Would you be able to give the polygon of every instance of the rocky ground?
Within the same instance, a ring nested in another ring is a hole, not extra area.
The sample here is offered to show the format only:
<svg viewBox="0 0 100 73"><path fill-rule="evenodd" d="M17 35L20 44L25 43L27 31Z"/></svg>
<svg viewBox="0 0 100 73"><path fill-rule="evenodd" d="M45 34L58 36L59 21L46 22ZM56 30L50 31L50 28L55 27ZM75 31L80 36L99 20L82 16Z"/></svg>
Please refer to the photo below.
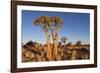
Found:
<svg viewBox="0 0 100 73"><path fill-rule="evenodd" d="M28 42L24 45L22 45L22 62L37 62L44 61L48 61L48 58L46 57L47 51L47 45L45 44L43 45L36 42L30 41ZM69 47L66 43L66 45L62 45L60 44L57 46L58 48L57 47L58 53L57 57L58 55L58 60L80 60L89 59L89 44L88 47L87 45L88 49L84 47L78 47L77 49L77 46L73 48L71 44ZM53 44L51 44L51 49L53 49Z"/></svg>

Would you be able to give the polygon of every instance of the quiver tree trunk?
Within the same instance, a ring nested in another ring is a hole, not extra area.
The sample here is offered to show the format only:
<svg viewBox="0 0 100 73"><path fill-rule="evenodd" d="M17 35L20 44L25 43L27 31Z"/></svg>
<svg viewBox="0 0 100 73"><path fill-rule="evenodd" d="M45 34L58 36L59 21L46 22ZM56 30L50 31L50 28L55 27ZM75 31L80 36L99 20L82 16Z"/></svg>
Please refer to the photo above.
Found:
<svg viewBox="0 0 100 73"><path fill-rule="evenodd" d="M52 60L52 49L50 47L50 34L46 33L47 41L47 57L49 61Z"/></svg>
<svg viewBox="0 0 100 73"><path fill-rule="evenodd" d="M58 41L58 30L56 30L55 41L55 45L54 43L55 49L55 59L58 60L58 47L57 49Z"/></svg>
<svg viewBox="0 0 100 73"><path fill-rule="evenodd" d="M58 38L58 31L56 29L56 35L54 37L54 32L52 31L53 43L54 46L53 51L53 59L55 60L59 59L57 57L58 51L57 50Z"/></svg>

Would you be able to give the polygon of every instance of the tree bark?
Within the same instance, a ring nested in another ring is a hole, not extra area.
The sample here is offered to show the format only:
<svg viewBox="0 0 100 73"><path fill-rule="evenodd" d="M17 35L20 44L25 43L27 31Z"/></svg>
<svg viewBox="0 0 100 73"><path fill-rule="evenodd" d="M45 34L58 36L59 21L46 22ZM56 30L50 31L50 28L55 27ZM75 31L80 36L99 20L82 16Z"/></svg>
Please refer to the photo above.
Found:
<svg viewBox="0 0 100 73"><path fill-rule="evenodd" d="M58 41L58 30L56 30L55 41L55 57L57 61L58 59L58 51L57 47Z"/></svg>
<svg viewBox="0 0 100 73"><path fill-rule="evenodd" d="M46 33L47 41L47 57L50 62L52 59L52 51L50 47L50 34L48 33Z"/></svg>
<svg viewBox="0 0 100 73"><path fill-rule="evenodd" d="M53 43L54 46L53 51L53 59L55 60L59 59L57 57L57 51L58 53L57 49L58 39L58 30L56 30L56 33L54 37L54 31L52 31Z"/></svg>

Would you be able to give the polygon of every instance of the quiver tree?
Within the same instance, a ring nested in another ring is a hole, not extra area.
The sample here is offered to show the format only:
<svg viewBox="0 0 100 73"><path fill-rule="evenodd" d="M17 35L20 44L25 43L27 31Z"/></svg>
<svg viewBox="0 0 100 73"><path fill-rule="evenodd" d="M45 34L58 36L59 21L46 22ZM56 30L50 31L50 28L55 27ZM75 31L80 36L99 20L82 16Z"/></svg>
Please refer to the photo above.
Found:
<svg viewBox="0 0 100 73"><path fill-rule="evenodd" d="M58 32L61 27L62 27L63 23L62 18L60 18L56 16L48 17L50 16L41 16L37 18L34 22L35 25L39 25L44 31L46 33L47 41L47 58L50 60L54 59L52 60L57 60L57 51L58 37ZM53 46L54 44L53 49L53 50L50 48L50 30L52 35L53 41ZM51 52L53 51L53 53Z"/></svg>
<svg viewBox="0 0 100 73"><path fill-rule="evenodd" d="M47 41L47 56L48 60L52 60L52 51L50 47L50 35L49 31L50 25L50 17L46 16L41 16L39 17L34 20L34 24L37 25L39 25L44 31L46 35Z"/></svg>
<svg viewBox="0 0 100 73"><path fill-rule="evenodd" d="M57 60L58 59L57 56L57 50L58 38L58 32L61 27L62 27L63 23L62 18L56 16L52 16L51 19L51 26L52 28L51 29L53 41L54 48L53 49L53 59Z"/></svg>

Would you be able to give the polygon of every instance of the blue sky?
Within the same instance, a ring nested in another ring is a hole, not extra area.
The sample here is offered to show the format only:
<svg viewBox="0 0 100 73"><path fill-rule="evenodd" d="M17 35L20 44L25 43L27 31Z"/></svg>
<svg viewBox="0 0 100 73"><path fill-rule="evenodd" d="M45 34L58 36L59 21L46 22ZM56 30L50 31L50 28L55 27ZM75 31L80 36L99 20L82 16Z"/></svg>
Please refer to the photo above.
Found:
<svg viewBox="0 0 100 73"><path fill-rule="evenodd" d="M46 43L46 37L44 32L41 28L41 27L33 25L33 23L34 19L35 19L40 16L46 15L47 16L57 16L62 18L64 23L63 27L62 27L60 31L59 29L59 42L61 38L62 37L64 36L68 38L68 42L72 42L74 43L78 40L80 40L84 43L89 43L90 41L90 17L89 13L77 13L73 12L75 13L67 12L52 12L48 11L50 12L44 11L34 11L26 10L22 10L22 42L25 43L31 40L35 42ZM52 40L51 41L52 43Z"/></svg>

